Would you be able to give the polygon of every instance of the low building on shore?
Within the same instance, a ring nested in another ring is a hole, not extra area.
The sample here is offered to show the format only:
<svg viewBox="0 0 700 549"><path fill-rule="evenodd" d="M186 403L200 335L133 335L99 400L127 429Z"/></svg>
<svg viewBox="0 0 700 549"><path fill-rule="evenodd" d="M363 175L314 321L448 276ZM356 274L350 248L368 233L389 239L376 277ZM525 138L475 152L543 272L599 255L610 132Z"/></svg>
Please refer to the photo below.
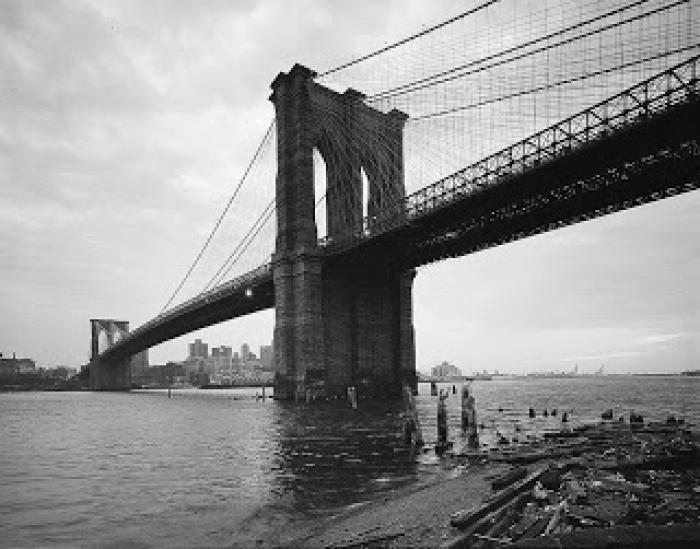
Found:
<svg viewBox="0 0 700 549"><path fill-rule="evenodd" d="M13 352L13 358L3 358L0 352L0 376L6 377L20 375L32 374L36 373L36 366L34 360L27 358L17 358Z"/></svg>

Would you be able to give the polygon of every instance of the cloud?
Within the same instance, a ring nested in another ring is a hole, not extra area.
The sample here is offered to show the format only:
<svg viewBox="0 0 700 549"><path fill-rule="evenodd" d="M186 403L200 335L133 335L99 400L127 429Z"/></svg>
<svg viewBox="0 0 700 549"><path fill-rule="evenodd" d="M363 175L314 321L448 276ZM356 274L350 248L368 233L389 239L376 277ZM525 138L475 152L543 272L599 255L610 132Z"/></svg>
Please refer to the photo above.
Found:
<svg viewBox="0 0 700 549"><path fill-rule="evenodd" d="M640 341L644 344L655 345L664 345L668 343L678 339L686 335L682 333L675 333L673 334L657 334L643 337Z"/></svg>

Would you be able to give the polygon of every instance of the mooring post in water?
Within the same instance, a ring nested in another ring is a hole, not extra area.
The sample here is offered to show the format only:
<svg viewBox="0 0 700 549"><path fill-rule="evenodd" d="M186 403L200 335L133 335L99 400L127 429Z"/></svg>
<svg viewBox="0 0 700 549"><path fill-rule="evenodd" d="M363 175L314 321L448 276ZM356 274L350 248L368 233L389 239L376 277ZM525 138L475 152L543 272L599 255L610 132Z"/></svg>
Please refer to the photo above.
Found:
<svg viewBox="0 0 700 549"><path fill-rule="evenodd" d="M411 405L412 395L411 390L408 384L404 382L402 386L402 399L406 410L410 410Z"/></svg>
<svg viewBox="0 0 700 549"><path fill-rule="evenodd" d="M448 433L447 427L446 394L441 391L438 401L437 410L437 436L436 453L442 453L446 450Z"/></svg>
<svg viewBox="0 0 700 549"><path fill-rule="evenodd" d="M403 415L402 428L402 440L405 445L411 445L413 440L413 430L414 428L411 415L410 410L407 405Z"/></svg>
<svg viewBox="0 0 700 549"><path fill-rule="evenodd" d="M437 386L435 382L433 381L431 381L430 388L430 392L431 396L436 396L438 395Z"/></svg>
<svg viewBox="0 0 700 549"><path fill-rule="evenodd" d="M478 447L478 440L477 419L475 405L475 400L473 396L469 391L466 385L463 390L462 411L463 430L467 432L470 447ZM465 425L465 415L466 417L466 428Z"/></svg>
<svg viewBox="0 0 700 549"><path fill-rule="evenodd" d="M168 398L171 398L171 387L168 387Z"/></svg>
<svg viewBox="0 0 700 549"><path fill-rule="evenodd" d="M411 412L413 420L413 424L414 428L413 433L413 444L416 446L422 447L424 443L423 441L422 430L416 407L415 400L411 394Z"/></svg>
<svg viewBox="0 0 700 549"><path fill-rule="evenodd" d="M462 396L461 405L462 403L461 412L461 423L463 432L467 432L469 425L469 409L468 405L469 393L469 385L465 383L462 387Z"/></svg>
<svg viewBox="0 0 700 549"><path fill-rule="evenodd" d="M409 387L407 383L404 383L402 387L402 396L405 409L404 409L402 429L403 440L404 444L408 445L412 444L413 438L413 432L415 427L413 423L413 418L411 406L412 395Z"/></svg>
<svg viewBox="0 0 700 549"><path fill-rule="evenodd" d="M415 402L415 398L408 384L404 384L402 392L405 408L403 426L403 437L405 445L423 446L423 441L422 432L418 416Z"/></svg>
<svg viewBox="0 0 700 549"><path fill-rule="evenodd" d="M478 441L477 418L475 406L475 399L471 394L468 399L469 419L469 426L468 433L469 441L471 446L478 446Z"/></svg>
<svg viewBox="0 0 700 549"><path fill-rule="evenodd" d="M357 410L357 398L356 389L354 386L350 386L347 388L348 400L350 401L351 407L355 410Z"/></svg>

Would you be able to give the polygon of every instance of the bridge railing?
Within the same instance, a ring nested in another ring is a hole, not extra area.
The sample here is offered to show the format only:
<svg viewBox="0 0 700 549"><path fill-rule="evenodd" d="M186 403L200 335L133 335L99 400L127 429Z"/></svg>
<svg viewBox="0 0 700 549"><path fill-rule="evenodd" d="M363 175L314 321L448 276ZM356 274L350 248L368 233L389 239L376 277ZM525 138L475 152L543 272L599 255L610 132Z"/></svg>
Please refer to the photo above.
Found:
<svg viewBox="0 0 700 549"><path fill-rule="evenodd" d="M198 295L158 315L127 334L105 352L115 349L122 345L127 341L145 332L166 320L184 312L198 304L205 304L216 301L226 295L230 294L233 290L247 286L272 274L272 264L269 262L215 287L208 291Z"/></svg>
<svg viewBox="0 0 700 549"><path fill-rule="evenodd" d="M322 243L327 253L332 254L342 252L368 239L406 224L453 202L536 168L542 164L581 148L613 132L642 122L648 118L677 104L699 98L698 78L700 56L694 56L688 60L646 80L576 114L546 128L518 142L407 196L402 202L393 205L377 216L365 219L363 225L372 229Z"/></svg>

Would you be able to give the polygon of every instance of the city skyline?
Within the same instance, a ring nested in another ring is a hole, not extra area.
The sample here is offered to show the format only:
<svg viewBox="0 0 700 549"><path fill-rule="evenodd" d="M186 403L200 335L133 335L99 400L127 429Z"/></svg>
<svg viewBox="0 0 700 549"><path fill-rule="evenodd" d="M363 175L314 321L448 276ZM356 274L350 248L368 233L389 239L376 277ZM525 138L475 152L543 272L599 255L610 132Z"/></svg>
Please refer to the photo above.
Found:
<svg viewBox="0 0 700 549"><path fill-rule="evenodd" d="M220 356L229 356L233 357L237 356L244 360L251 354L259 359L265 350L272 350L272 342L259 345L257 354L250 350L251 346L246 341L242 341L238 346L238 351L234 351L234 344L228 345L223 344L211 347L209 342L205 341L201 338L195 338L194 341L188 343L187 352L187 358L198 357L206 358Z"/></svg>
<svg viewBox="0 0 700 549"><path fill-rule="evenodd" d="M390 2L381 4L262 3L258 6L208 3L198 7L135 3L7 3L0 7L1 36L0 65L10 84L1 84L8 106L0 114L0 311L0 352L33 358L39 366L85 364L89 350L89 318L126 318L133 329L158 314L201 246L234 187L273 113L268 98L270 81L297 61L321 71L464 10L464 2ZM575 363L588 370L604 363L608 372L682 371L696 368L700 354L700 217L700 193L694 192L418 270L414 292L417 368L423 372L444 359L465 370L517 372L569 369ZM150 350L152 363L164 363L193 338L222 342L233 331L255 348L272 339L274 312L265 311L180 337ZM245 204L235 213L243 218L258 204ZM232 35L241 47L230 47Z"/></svg>

